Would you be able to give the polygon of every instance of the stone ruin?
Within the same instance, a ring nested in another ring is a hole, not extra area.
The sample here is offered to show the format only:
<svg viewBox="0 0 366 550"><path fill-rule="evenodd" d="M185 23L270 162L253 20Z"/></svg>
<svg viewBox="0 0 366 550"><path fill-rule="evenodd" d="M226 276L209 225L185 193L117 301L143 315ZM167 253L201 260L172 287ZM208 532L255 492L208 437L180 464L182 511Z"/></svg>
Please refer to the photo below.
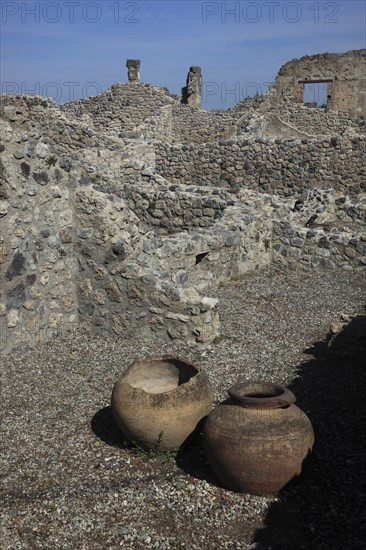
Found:
<svg viewBox="0 0 366 550"><path fill-rule="evenodd" d="M192 66L189 71L187 77L186 86L182 88L182 104L185 104L195 108L201 108L202 83L202 79L201 68L197 66Z"/></svg>
<svg viewBox="0 0 366 550"><path fill-rule="evenodd" d="M366 264L366 238L365 229L366 193L364 89L340 110L310 109L292 100L291 84L311 73L301 72L304 66L310 67L308 57L281 68L276 86L263 96L243 101L227 111L205 112L151 84L115 84L103 94L59 106L46 97L1 95L0 221L1 225L0 258L1 291L0 314L0 343L3 354L71 333L75 328L100 334L104 331L141 340L174 341L192 346L207 346L220 332L217 292L218 284L273 264L296 268L362 270ZM336 56L337 66L346 70L332 74L339 81L355 82L350 67L356 67L366 54L364 50ZM330 54L318 55L319 67L325 57L330 68ZM131 79L139 79L137 64L133 64ZM315 74L330 75L321 69Z"/></svg>
<svg viewBox="0 0 366 550"><path fill-rule="evenodd" d="M128 81L131 82L140 82L140 69L141 61L136 59L128 59L126 63L126 65L128 69Z"/></svg>
<svg viewBox="0 0 366 550"><path fill-rule="evenodd" d="M326 83L328 88L326 108L330 111L348 112L350 116L365 116L366 106L366 65L365 50L349 51L344 54L336 54L326 53L318 55L306 56L298 60L291 61L282 66L276 79L276 90L279 101L287 101L299 104L304 104L304 85Z"/></svg>

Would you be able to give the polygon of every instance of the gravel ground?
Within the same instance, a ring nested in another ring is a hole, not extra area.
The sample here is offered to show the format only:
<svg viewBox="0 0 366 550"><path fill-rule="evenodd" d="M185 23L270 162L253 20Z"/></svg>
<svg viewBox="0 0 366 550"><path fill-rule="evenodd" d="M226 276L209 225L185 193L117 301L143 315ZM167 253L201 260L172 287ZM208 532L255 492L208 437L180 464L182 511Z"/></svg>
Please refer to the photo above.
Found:
<svg viewBox="0 0 366 550"><path fill-rule="evenodd" d="M110 337L104 338L75 334L67 341L56 340L35 350L6 356L2 370L1 539L3 549L193 549L244 549L248 547L278 550L303 549L366 549L365 521L361 517L366 491L363 486L365 457L364 413L365 365L365 273L343 271L311 272L272 269L228 284L219 289L223 333L216 344L206 351L177 348L172 345L144 344ZM227 388L243 379L259 379L284 383L296 394L299 406L309 415L315 429L316 445L309 469L293 484L274 496L254 496L234 493L221 488L208 467L199 438L176 455L143 452L122 441L112 419L109 404L113 385L118 375L133 359L151 353L176 353L196 361L206 369L214 388L216 403L225 398ZM351 322L337 335L342 320Z"/></svg>

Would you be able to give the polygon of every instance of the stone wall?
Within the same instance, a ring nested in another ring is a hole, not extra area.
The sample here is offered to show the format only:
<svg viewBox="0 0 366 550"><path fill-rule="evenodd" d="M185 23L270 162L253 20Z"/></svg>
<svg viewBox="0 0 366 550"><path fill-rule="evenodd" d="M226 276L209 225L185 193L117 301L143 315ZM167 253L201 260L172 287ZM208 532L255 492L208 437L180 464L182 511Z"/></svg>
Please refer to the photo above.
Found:
<svg viewBox="0 0 366 550"><path fill-rule="evenodd" d="M310 138L316 139L320 136L331 136L348 134L353 131L357 134L365 134L365 124L363 120L351 118L348 113L340 112L335 113L331 111L327 112L323 109L289 105L284 109L278 106L274 106L266 115L263 130L263 135L270 137L286 139L289 137Z"/></svg>
<svg viewBox="0 0 366 550"><path fill-rule="evenodd" d="M192 107L186 106L174 106L172 112L172 139L180 143L206 143L215 142L220 139L227 139L235 134L236 130L236 117L229 111L222 111L214 112L198 110ZM166 141L162 135L161 140Z"/></svg>
<svg viewBox="0 0 366 550"><path fill-rule="evenodd" d="M211 187L202 187L173 185L158 175L143 176L141 184L133 185L124 185L119 193L130 207L138 216L141 221L153 227L167 228L170 232L209 227L222 217L226 208L234 204L231 196L223 189L215 189Z"/></svg>
<svg viewBox="0 0 366 550"><path fill-rule="evenodd" d="M189 185L211 185L217 187L226 187L235 191L244 187L286 196L300 193L311 186L327 187L359 193L366 186L366 141L364 133L347 136L322 137L316 140L303 139L275 140L267 138L241 138L202 145L165 143L161 142L155 144L157 172L174 183L185 183Z"/></svg>
<svg viewBox="0 0 366 550"><path fill-rule="evenodd" d="M78 259L81 269L78 280L79 317L81 322L120 334L138 336L142 338L179 339L197 345L211 341L218 332L217 301L211 296L220 281L268 265L270 254L267 244L270 238L271 226L270 216L253 214L251 205L237 203L230 194L222 190L175 186L158 175L147 175L149 170L141 166L141 179L132 186L123 182L117 189L116 184L95 185L91 180L76 189L76 217L80 225L77 246Z"/></svg>
<svg viewBox="0 0 366 550"><path fill-rule="evenodd" d="M360 132L360 123L353 118L354 113L344 110L337 112L326 112L322 109L311 109L303 107L303 98L296 100L291 96L291 89L282 90L280 82L297 81L293 73L297 67L297 61L284 67L278 78L277 91L273 89L263 96L238 103L235 107L226 111L205 111L180 104L178 97L169 94L166 89L136 82L125 84L116 84L101 95L62 105L61 109L66 115L76 117L87 125L116 136L127 138L169 141L176 141L182 143L209 143L250 133L258 137L272 137L281 139L341 134L352 127L356 132Z"/></svg>
<svg viewBox="0 0 366 550"><path fill-rule="evenodd" d="M1 96L0 173L0 264L1 274L0 317L0 342L2 352L38 344L78 328L94 332L106 331L139 339L175 340L188 345L207 345L219 332L219 320L216 293L218 284L274 263L295 267L360 269L366 265L365 200L365 126L348 115L277 104L275 89L260 98L244 101L228 111L207 113L181 104L164 89L139 83L117 84L102 95L59 107L47 98L20 96Z"/></svg>
<svg viewBox="0 0 366 550"><path fill-rule="evenodd" d="M271 220L269 215L254 216L251 208L244 204L227 207L220 220L213 224L214 231L203 229L180 232L166 231L163 222L157 227L149 224L150 216L144 209L144 202L138 204L139 217L128 204L135 206L136 195L125 199L106 189L102 192L90 186L76 189L76 212L78 223L76 251L80 267L77 290L80 322L93 327L143 339L180 340L191 345L207 344L216 336L219 328L216 299L212 296L219 282L241 273L264 267L270 260L269 242L271 230ZM193 216L201 203L200 196L192 193L188 204L189 193L184 193L186 210ZM169 205L170 194L162 190L160 200L163 213ZM146 184L145 189L139 188L140 195L147 200L151 192L150 185Z"/></svg>
<svg viewBox="0 0 366 550"><path fill-rule="evenodd" d="M7 352L12 346L20 347L33 346L38 343L73 330L78 321L76 291L75 287L76 261L73 252L74 233L73 228L73 212L69 201L70 195L66 167L57 161L59 157L53 144L41 127L47 120L42 120L47 112L56 112L56 106L43 98L9 98L2 102L1 152L0 215L1 230L0 245L1 292L0 315L0 347Z"/></svg>
<svg viewBox="0 0 366 550"><path fill-rule="evenodd" d="M335 267L346 269L363 268L366 264L366 235L365 231L366 213L366 194L360 195L357 200L351 200L349 196L336 193L332 190L326 191L316 189L308 192L305 201L297 201L296 207L288 210L285 216L277 214L282 210L277 211L274 218L272 238L273 262L297 268L304 267L331 269Z"/></svg>
<svg viewBox="0 0 366 550"><path fill-rule="evenodd" d="M327 53L303 57L289 62L282 66L276 79L277 101L291 103L304 104L303 86L305 82L314 82L329 81L328 93L331 97L328 103L329 110L347 112L352 116L360 117L366 115L366 50L357 50L339 54Z"/></svg>
<svg viewBox="0 0 366 550"><path fill-rule="evenodd" d="M230 197L222 191L195 189L172 189L171 184L153 173L154 153L147 142L113 138L110 133L103 134L82 122L71 122L51 101L30 97L4 97L2 103L2 167L1 178L2 262L1 331L2 351L34 345L78 327L146 338L175 339L198 345L212 341L218 330L217 300L209 295L217 277L228 277L252 266L265 265L269 257L262 253L260 237L246 239L264 223L251 217L243 225L243 239L239 238L237 224L228 219L215 233L201 229L216 224L230 206ZM196 225L200 232L175 233L184 227L192 230ZM127 181L140 182L129 192Z"/></svg>
<svg viewBox="0 0 366 550"><path fill-rule="evenodd" d="M86 123L101 131L111 133L121 137L131 137L136 129L146 120L154 116L164 107L178 104L178 99L170 95L167 89L138 82L130 82L126 84L120 83L115 84L101 95L64 104L60 108L67 116L80 120L84 119Z"/></svg>

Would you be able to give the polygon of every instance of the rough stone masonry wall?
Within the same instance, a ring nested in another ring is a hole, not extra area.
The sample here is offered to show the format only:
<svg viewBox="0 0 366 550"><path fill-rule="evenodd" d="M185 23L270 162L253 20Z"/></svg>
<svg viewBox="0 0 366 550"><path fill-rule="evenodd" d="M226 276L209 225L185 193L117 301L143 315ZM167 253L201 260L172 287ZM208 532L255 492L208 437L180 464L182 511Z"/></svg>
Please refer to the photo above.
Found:
<svg viewBox="0 0 366 550"><path fill-rule="evenodd" d="M73 214L69 199L70 194L65 170L56 162L57 154L41 128L41 121L45 112L54 111L56 107L43 98L10 98L2 103L2 108L0 184L0 220L1 226L0 249L1 290L0 313L0 350L7 351L12 347L27 347L72 330L77 324L77 302L75 288L76 263L73 252Z"/></svg>
<svg viewBox="0 0 366 550"><path fill-rule="evenodd" d="M174 106L172 110L172 139L181 143L201 143L214 142L220 139L227 139L235 134L236 128L236 117L229 111L221 111L213 112L200 110L187 106ZM161 140L166 141L162 135Z"/></svg>
<svg viewBox="0 0 366 550"><path fill-rule="evenodd" d="M159 174L173 183L180 183L230 188L235 191L244 187L286 196L298 194L311 187L332 187L337 190L346 190L357 193L366 187L366 140L364 134L348 136L323 137L316 140L303 139L279 140L256 138L230 140L198 145L188 144L175 144L159 142L155 144L156 158L156 169Z"/></svg>
<svg viewBox="0 0 366 550"><path fill-rule="evenodd" d="M295 208L287 208L287 212L283 212L283 202L274 199L272 244L273 254L273 262L296 268L305 267L331 269L335 267L340 267L348 270L362 268L366 265L366 235L365 231L366 213L366 196L365 192L352 200L348 195L336 193L332 190L327 191L315 189L308 192L303 202L298 201Z"/></svg>
<svg viewBox="0 0 366 550"><path fill-rule="evenodd" d="M49 99L18 96L2 98L0 197L2 295L0 305L1 336L3 352L22 345L30 346L71 329L77 324L87 330L106 330L144 338L176 339L189 344L203 345L214 339L219 327L215 290L217 283L275 262L295 266L359 268L365 265L365 199L365 137L354 123L328 113L322 139L267 139L266 125L273 110L270 94L262 99L250 101L227 113L192 113L188 107L180 106L166 91L144 84L117 85L103 95L59 108ZM280 114L288 125L316 127L316 116L289 110ZM307 188L332 187L338 191L314 191L307 197ZM234 124L237 137L228 140ZM187 143L173 143L174 138Z"/></svg>
<svg viewBox="0 0 366 550"><path fill-rule="evenodd" d="M267 214L253 215L253 205L239 204L226 191L172 185L161 177L154 174L148 175L149 169L142 166L140 181L132 185L110 181L101 186L90 180L78 186L75 197L76 215L79 224L77 244L77 255L81 270L78 277L79 316L83 322L110 331L147 338L155 336L161 339L179 339L196 345L211 341L218 331L217 301L209 296L221 280L268 265L270 254L268 246L271 232L271 217Z"/></svg>
<svg viewBox="0 0 366 550"><path fill-rule="evenodd" d="M166 89L138 82L124 84L120 83L115 84L101 95L64 104L60 108L70 119L83 119L97 130L110 133L120 137L131 137L144 121L159 113L162 108L178 104L178 99L171 96Z"/></svg>
<svg viewBox="0 0 366 550"><path fill-rule="evenodd" d="M335 54L327 53L309 56L293 60L282 66L276 78L277 101L291 103L303 104L304 98L302 81L314 81L331 80L329 92L332 97L328 105L330 110L348 112L351 116L360 117L366 115L366 96L365 92L366 84L366 49L347 52L342 54Z"/></svg>
<svg viewBox="0 0 366 550"><path fill-rule="evenodd" d="M266 134L277 138L286 137L286 135L281 136L281 128L276 128L272 121L275 119L285 122L303 133L303 137L316 138L320 136L329 136L342 135L353 130L356 134L365 133L365 124L364 120L351 118L348 113L327 111L326 113L324 109L306 107L301 105L287 105L286 108L275 106L266 114ZM268 132L271 124L275 131Z"/></svg>
<svg viewBox="0 0 366 550"><path fill-rule="evenodd" d="M209 187L202 187L173 185L162 177L157 175L143 176L141 183L133 185L124 185L118 194L123 197L128 205L138 216L140 221L154 227L166 228L170 233L192 229L210 227L223 216L226 208L234 204L233 198L226 190Z"/></svg>
<svg viewBox="0 0 366 550"><path fill-rule="evenodd" d="M89 330L107 330L136 336L180 339L185 342L203 344L212 340L218 331L217 301L206 294L218 277L227 277L253 266L258 268L269 262L261 237L262 217L249 216L242 222L243 230L242 237L238 236L238 223L227 214L225 221L213 236L211 229L205 233L162 234L160 228L170 226L160 219L158 227L154 228L158 207L152 217L139 200L136 190L135 214L122 196L128 187L123 183L131 154L137 169L127 177L138 175L147 188L141 194L159 200L165 218L170 207L173 228L178 208L184 208L187 224L200 217L208 221L197 225L214 225L230 204L224 192L207 189L208 197L201 190L176 189L175 197L180 199L172 204L173 192L160 176L152 177L154 159L149 144L114 139L108 134L103 135L82 123L71 123L52 101L31 97L3 97L2 102L3 132L1 136L2 159L1 214L5 238L2 243L2 274L5 281L1 302L2 352L21 346L31 346L74 328L76 324ZM264 238L268 239L268 226Z"/></svg>
<svg viewBox="0 0 366 550"><path fill-rule="evenodd" d="M128 92L126 101L122 111L113 113L115 127L119 130L125 126L127 127L118 134L124 137L139 137L143 135L145 139L156 139L162 141L175 141L183 143L208 143L230 138L236 135L242 135L252 131L259 116L263 117L266 121L274 116L303 132L311 137L340 134L352 129L357 133L364 133L364 121L360 119L354 119L346 112L326 112L320 109L310 109L300 105L294 106L290 104L277 105L273 92L249 101L243 101L232 109L225 111L215 111L209 112L180 105L173 101L167 105L161 103L161 89L150 87L148 96L145 89L137 90L133 102L130 97L131 90L119 88L118 92L123 96ZM146 108L146 104L152 101L152 94L157 107L152 116L150 110ZM138 110L138 117L134 112L131 116L140 123L136 126L131 126L130 112L131 108ZM269 134L276 138L287 138L281 132ZM260 135L254 131L254 135ZM122 121L119 126L118 120ZM164 102L167 98L163 96Z"/></svg>
<svg viewBox="0 0 366 550"><path fill-rule="evenodd" d="M116 135L123 138L140 138L141 134L146 139L170 140L186 143L202 143L215 141L221 138L227 138L236 133L236 119L242 115L230 110L210 112L180 104L175 96L170 95L166 89L147 84L138 83L116 84L101 95L64 104L60 108L66 115L75 117L85 122L96 129Z"/></svg>
<svg viewBox="0 0 366 550"><path fill-rule="evenodd" d="M223 193L215 196L210 188L206 190L208 200L216 200L220 208L220 217L207 217L210 226L182 231L166 213L171 209L172 192L170 183L150 176L128 195L125 184L120 192L109 189L107 184L101 191L91 184L77 186L75 198L77 226L76 254L80 268L77 277L77 289L79 317L85 327L133 336L137 339L177 340L192 345L205 345L219 333L219 322L215 290L220 281L262 268L272 263L307 264L310 257L312 267L338 267L357 268L366 264L364 238L360 232L365 221L365 202L358 204L347 196L336 195L332 192L314 192L308 196L299 210L294 209L294 201L243 190L236 198ZM184 208L193 217L206 208L202 203L205 190L177 188L174 195L184 201ZM151 223L154 219L148 211L151 200L159 193L159 225ZM312 239L312 249L297 235L300 231ZM306 223L316 214L317 227L306 228ZM325 232L331 232L334 238L323 239ZM351 223L357 227L351 231L346 229ZM333 256L328 263L327 254ZM332 225L338 225L335 233Z"/></svg>
<svg viewBox="0 0 366 550"><path fill-rule="evenodd" d="M266 120L263 127L269 128L271 120L276 118L293 126L306 134L319 136L319 134L326 135L342 134L348 127L360 131L359 123L353 120L348 113L327 113L319 109L308 109L299 104L278 102L276 95L273 90L261 97L241 102L228 111L204 111L179 104L177 97L170 95L166 89L136 82L125 84L116 84L101 95L62 105L61 110L66 114L71 115L100 131L124 138L173 141L184 143L207 143L245 134L252 125L251 118L257 114L262 114ZM269 136L281 138L288 137L276 124L267 132Z"/></svg>

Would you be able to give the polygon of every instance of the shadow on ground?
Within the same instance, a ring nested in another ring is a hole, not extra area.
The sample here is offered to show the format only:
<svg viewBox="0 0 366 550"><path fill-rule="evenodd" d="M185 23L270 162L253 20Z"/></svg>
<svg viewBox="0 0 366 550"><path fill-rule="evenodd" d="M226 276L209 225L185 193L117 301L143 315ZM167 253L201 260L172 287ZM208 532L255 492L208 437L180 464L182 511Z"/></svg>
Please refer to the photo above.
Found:
<svg viewBox="0 0 366 550"><path fill-rule="evenodd" d="M289 387L296 395L298 405L307 413L313 424L316 440L313 455L308 470L301 476L296 484L292 483L278 494L279 500L271 505L265 519L265 527L257 531L254 537L255 541L272 550L298 550L302 549L321 550L359 550L366 548L366 531L365 527L366 507L365 469L366 457L365 435L366 403L366 317L360 316L351 321L338 335L323 342L318 342L306 352L314 357L299 367L298 376Z"/></svg>
<svg viewBox="0 0 366 550"><path fill-rule="evenodd" d="M99 410L92 419L91 423L91 427L94 434L105 443L109 445L121 448L130 448L131 445L124 440L120 431L113 417L111 406L107 406Z"/></svg>
<svg viewBox="0 0 366 550"><path fill-rule="evenodd" d="M366 432L365 428L366 412L366 316L361 316L352 320L338 335L316 343L306 351L312 359L299 366L297 378L288 386L296 394L298 406L307 413L313 425L316 441L309 465L304 473L278 493L278 501L271 504L264 520L264 527L256 531L252 540L267 549L276 550L361 550L366 548L366 484ZM186 443L176 455L177 466L190 476L206 480L215 485L219 485L208 465L203 451L201 435ZM105 407L94 415L91 425L95 435L109 445L132 450L134 445L124 441L111 413L111 407Z"/></svg>
<svg viewBox="0 0 366 550"><path fill-rule="evenodd" d="M201 426L199 426L196 431L185 443L176 454L172 453L176 463L179 468L189 475L198 479L204 479L215 485L219 485L207 462L202 445L202 438L200 434ZM114 419L112 412L111 407L107 406L96 412L91 422L91 428L94 434L102 441L108 445L129 450L133 452L139 449L132 443L124 440L120 430ZM155 458L159 456L153 449L150 456ZM149 458L149 450L144 453L145 458ZM161 458L164 456L162 452Z"/></svg>
<svg viewBox="0 0 366 550"><path fill-rule="evenodd" d="M201 429L199 429L195 435L187 441L185 445L181 447L176 456L176 465L188 475L194 478L204 480L215 486L221 486L211 469L206 458L203 447Z"/></svg>

